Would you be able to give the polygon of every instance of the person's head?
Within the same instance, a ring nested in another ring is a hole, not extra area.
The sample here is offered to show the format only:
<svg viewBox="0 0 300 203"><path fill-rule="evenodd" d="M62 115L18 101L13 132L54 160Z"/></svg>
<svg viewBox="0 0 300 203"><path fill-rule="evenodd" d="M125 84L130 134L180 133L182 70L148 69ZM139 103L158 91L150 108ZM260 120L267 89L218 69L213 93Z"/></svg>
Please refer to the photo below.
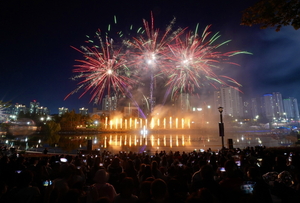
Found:
<svg viewBox="0 0 300 203"><path fill-rule="evenodd" d="M134 164L134 162L130 159L128 159L127 162L127 169L135 169Z"/></svg>
<svg viewBox="0 0 300 203"><path fill-rule="evenodd" d="M168 191L169 195L173 195L177 193L182 192L182 183L178 180L174 178L171 178L168 182Z"/></svg>
<svg viewBox="0 0 300 203"><path fill-rule="evenodd" d="M145 168L146 166L147 165L143 163L141 164L140 165L140 173L144 173Z"/></svg>
<svg viewBox="0 0 300 203"><path fill-rule="evenodd" d="M213 179L214 175L214 170L212 166L207 164L203 166L202 166L200 170L200 175L202 179L208 179L206 180Z"/></svg>
<svg viewBox="0 0 300 203"><path fill-rule="evenodd" d="M158 200L160 199L164 199L166 197L167 193L167 185L164 180L160 179L155 179L151 184L151 194L153 198L154 199Z"/></svg>
<svg viewBox="0 0 300 203"><path fill-rule="evenodd" d="M109 174L103 169L101 169L96 172L93 180L97 183L102 184L107 182L109 178Z"/></svg>
<svg viewBox="0 0 300 203"><path fill-rule="evenodd" d="M122 196L126 196L126 197L131 195L133 193L134 187L134 182L132 178L130 177L125 177L122 181L120 185L121 189L121 194Z"/></svg>
<svg viewBox="0 0 300 203"><path fill-rule="evenodd" d="M152 175L151 168L152 167L148 164L146 164L143 172L145 172L143 174L148 177Z"/></svg>
<svg viewBox="0 0 300 203"><path fill-rule="evenodd" d="M152 181L143 181L141 184L140 189L139 198L143 200L149 200L150 202L151 194L151 185Z"/></svg>
<svg viewBox="0 0 300 203"><path fill-rule="evenodd" d="M150 181L151 182L155 180L155 178L151 176L152 177L147 177L145 181Z"/></svg>
<svg viewBox="0 0 300 203"><path fill-rule="evenodd" d="M113 158L111 165L112 166L116 167L120 166L120 159L118 157L114 157L116 158Z"/></svg>
<svg viewBox="0 0 300 203"><path fill-rule="evenodd" d="M151 169L154 170L158 169L158 165L157 161L152 161L151 164Z"/></svg>
<svg viewBox="0 0 300 203"><path fill-rule="evenodd" d="M234 162L236 161L231 160L227 160L224 165L226 172L227 177L232 177L236 175L236 172L238 168L236 163Z"/></svg>

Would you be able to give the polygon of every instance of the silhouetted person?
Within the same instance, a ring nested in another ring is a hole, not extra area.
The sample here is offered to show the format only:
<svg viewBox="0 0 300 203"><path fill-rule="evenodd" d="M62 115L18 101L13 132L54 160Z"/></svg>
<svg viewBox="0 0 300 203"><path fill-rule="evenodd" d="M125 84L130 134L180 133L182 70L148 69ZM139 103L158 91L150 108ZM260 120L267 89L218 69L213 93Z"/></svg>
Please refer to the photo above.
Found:
<svg viewBox="0 0 300 203"><path fill-rule="evenodd" d="M94 183L91 187L91 195L93 200L96 201L100 198L103 197L107 197L112 203L116 195L116 192L114 186L109 183L108 182L109 178L109 174L103 169L101 169L97 171L94 177L95 185Z"/></svg>
<svg viewBox="0 0 300 203"><path fill-rule="evenodd" d="M207 188L201 188L200 190L195 193L193 193L187 198L186 203L217 203L217 201L215 201L214 196Z"/></svg>
<svg viewBox="0 0 300 203"><path fill-rule="evenodd" d="M43 151L43 154L47 154L48 153L48 149L46 147Z"/></svg>
<svg viewBox="0 0 300 203"><path fill-rule="evenodd" d="M144 181L141 183L140 190L138 197L139 201L137 202L142 203L149 203L151 199L151 185L152 181Z"/></svg>
<svg viewBox="0 0 300 203"><path fill-rule="evenodd" d="M269 185L262 179L262 175L260 173L259 169L255 167L252 167L248 169L247 174L248 180L254 183L255 184L253 190L253 200L256 202L271 203L273 202L272 197L270 191Z"/></svg>
<svg viewBox="0 0 300 203"><path fill-rule="evenodd" d="M123 179L120 185L121 186L120 188L121 192L115 197L113 202L116 203L134 203L138 202L138 198L137 196L133 194L134 188L135 187L133 179L131 177L127 177Z"/></svg>
<svg viewBox="0 0 300 203"><path fill-rule="evenodd" d="M8 194L8 198L9 202L15 203L13 202L19 203L23 202L30 203L37 203L41 202L41 194L39 188L37 187L32 186L31 183L33 179L33 173L29 171L23 171L19 174L18 174L16 187L13 188Z"/></svg>
<svg viewBox="0 0 300 203"><path fill-rule="evenodd" d="M167 185L165 181L161 179L155 179L151 184L151 192L152 198L150 202L153 203L161 203L168 202L167 199Z"/></svg>
<svg viewBox="0 0 300 203"><path fill-rule="evenodd" d="M192 178L192 184L191 191L194 192L195 192L202 188L207 188L217 199L221 199L221 188L219 184L214 180L214 170L212 166L208 164L203 166L202 166L199 171L195 172Z"/></svg>
<svg viewBox="0 0 300 203"><path fill-rule="evenodd" d="M237 166L234 160L227 160L225 163L224 167L225 169L225 178L219 182L219 184L221 187L222 195L222 199L224 202L228 202L232 203L235 202L239 202L242 192L241 191L241 187L243 183L243 179L240 176L240 174Z"/></svg>

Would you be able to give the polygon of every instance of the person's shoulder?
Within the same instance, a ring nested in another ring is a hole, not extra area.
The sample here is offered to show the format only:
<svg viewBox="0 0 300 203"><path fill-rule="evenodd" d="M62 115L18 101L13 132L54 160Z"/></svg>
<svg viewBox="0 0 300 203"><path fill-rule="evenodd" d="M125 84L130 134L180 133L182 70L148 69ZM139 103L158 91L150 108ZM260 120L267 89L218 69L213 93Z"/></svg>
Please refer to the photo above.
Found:
<svg viewBox="0 0 300 203"><path fill-rule="evenodd" d="M133 200L138 200L138 196L137 196L133 194L131 196L132 201Z"/></svg>
<svg viewBox="0 0 300 203"><path fill-rule="evenodd" d="M200 175L200 171L196 171L192 176L192 180L195 181L196 181L201 179Z"/></svg>
<svg viewBox="0 0 300 203"><path fill-rule="evenodd" d="M122 198L120 194L117 194L114 198L114 202L119 202Z"/></svg>
<svg viewBox="0 0 300 203"><path fill-rule="evenodd" d="M114 188L114 186L113 185L109 183L105 183L105 186L104 187L110 188Z"/></svg>

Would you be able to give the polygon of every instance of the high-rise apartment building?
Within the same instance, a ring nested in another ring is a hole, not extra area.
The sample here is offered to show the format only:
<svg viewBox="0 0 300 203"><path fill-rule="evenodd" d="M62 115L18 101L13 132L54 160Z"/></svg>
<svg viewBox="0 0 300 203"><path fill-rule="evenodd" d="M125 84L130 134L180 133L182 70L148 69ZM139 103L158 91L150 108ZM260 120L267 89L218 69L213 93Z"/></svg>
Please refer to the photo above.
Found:
<svg viewBox="0 0 300 203"><path fill-rule="evenodd" d="M223 115L227 115L233 117L242 117L243 115L243 108L242 99L239 94L239 92L237 89L230 87L223 87L219 89L221 90L219 91L215 91L214 94L214 103L215 107L221 106L222 108L223 106Z"/></svg>
<svg viewBox="0 0 300 203"><path fill-rule="evenodd" d="M111 96L107 95L102 99L102 110L105 111L116 111L118 106L117 107L118 103L118 99L116 95L115 96Z"/></svg>
<svg viewBox="0 0 300 203"><path fill-rule="evenodd" d="M298 106L297 99L292 97L288 97L290 98L283 99L283 104L285 113L284 117L289 121L293 119L294 120L299 120L299 111Z"/></svg>
<svg viewBox="0 0 300 203"><path fill-rule="evenodd" d="M44 115L46 116L50 114L50 112L48 108L47 107L39 106L40 105L38 101L32 100L34 101L30 102L30 106L28 109L25 104L20 104L16 103L14 106L10 107L9 115L15 115L16 119L18 116L21 112L24 114L28 113L31 114Z"/></svg>
<svg viewBox="0 0 300 203"><path fill-rule="evenodd" d="M266 117L267 119L271 121L273 120L275 116L274 111L274 105L273 94L264 94L262 97L262 107L263 113Z"/></svg>
<svg viewBox="0 0 300 203"><path fill-rule="evenodd" d="M277 120L281 120L283 119L284 111L283 106L283 102L281 93L277 92L273 92L274 110L274 115Z"/></svg>
<svg viewBox="0 0 300 203"><path fill-rule="evenodd" d="M241 111L243 112L243 118L247 120L251 119L252 117L252 115L251 106L249 102L246 101L244 102L243 103Z"/></svg>
<svg viewBox="0 0 300 203"><path fill-rule="evenodd" d="M261 109L259 104L256 98L252 98L251 101L250 107L251 111L251 115L252 119L253 119L257 118L260 114L261 111L259 110Z"/></svg>
<svg viewBox="0 0 300 203"><path fill-rule="evenodd" d="M81 107L83 108L79 108L79 114L84 115L88 115L88 108Z"/></svg>
<svg viewBox="0 0 300 203"><path fill-rule="evenodd" d="M285 113L282 96L281 93L277 92L273 92L272 94L264 94L262 98L262 108L263 114L267 117L269 121L281 121L285 119Z"/></svg>
<svg viewBox="0 0 300 203"><path fill-rule="evenodd" d="M19 103L15 104L15 105L12 109L12 114L15 115L19 115L22 111L25 115L27 112L27 110L26 105L22 104L17 104Z"/></svg>
<svg viewBox="0 0 300 203"><path fill-rule="evenodd" d="M29 112L30 114L45 115L49 115L50 113L49 109L46 107L40 106L40 103L35 100L31 101L33 102L30 102Z"/></svg>
<svg viewBox="0 0 300 203"><path fill-rule="evenodd" d="M30 103L29 111L31 115L32 114L36 113L37 115L38 111L39 110L37 110L40 104L38 104L40 103L35 100L34 100L31 102Z"/></svg>
<svg viewBox="0 0 300 203"><path fill-rule="evenodd" d="M49 109L47 107L39 106L41 107L37 107L36 113L39 115L49 115L50 113Z"/></svg>
<svg viewBox="0 0 300 203"><path fill-rule="evenodd" d="M69 109L64 107L60 107L62 108L58 108L58 115L61 116L66 113L69 112Z"/></svg>
<svg viewBox="0 0 300 203"><path fill-rule="evenodd" d="M178 100L177 101L177 105L181 111L189 111L191 107L190 101L190 97L189 93L181 93L179 96Z"/></svg>
<svg viewBox="0 0 300 203"><path fill-rule="evenodd" d="M217 108L222 106L221 95L221 91L215 91L214 94L214 100L213 105L214 103L214 109L218 109Z"/></svg>

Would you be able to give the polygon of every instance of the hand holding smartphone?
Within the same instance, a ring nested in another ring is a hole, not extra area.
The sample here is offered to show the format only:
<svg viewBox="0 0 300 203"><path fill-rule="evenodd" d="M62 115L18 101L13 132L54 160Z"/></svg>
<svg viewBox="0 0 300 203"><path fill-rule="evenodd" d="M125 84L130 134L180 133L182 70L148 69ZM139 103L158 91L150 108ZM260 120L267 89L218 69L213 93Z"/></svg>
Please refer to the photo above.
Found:
<svg viewBox="0 0 300 203"><path fill-rule="evenodd" d="M67 159L65 158L60 158L60 162L64 162L63 163L67 162Z"/></svg>
<svg viewBox="0 0 300 203"><path fill-rule="evenodd" d="M43 182L43 186L47 187L48 186L52 185L52 181L50 180L46 180Z"/></svg>

